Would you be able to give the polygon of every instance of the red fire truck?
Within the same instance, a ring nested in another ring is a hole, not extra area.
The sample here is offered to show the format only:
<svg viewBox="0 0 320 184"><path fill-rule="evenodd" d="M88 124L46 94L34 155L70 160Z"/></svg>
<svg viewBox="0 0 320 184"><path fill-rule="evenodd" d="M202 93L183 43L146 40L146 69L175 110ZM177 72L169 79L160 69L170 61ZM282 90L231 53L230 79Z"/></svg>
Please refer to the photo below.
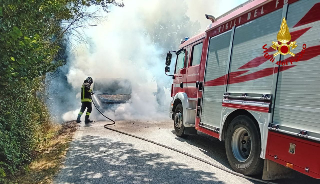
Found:
<svg viewBox="0 0 320 184"><path fill-rule="evenodd" d="M216 19L211 16L205 16L212 21L205 32L183 41L175 53L177 57L173 76L173 82L171 92L172 100L170 108L170 116L174 121L174 127L177 136L182 137L199 131L225 142L226 154L231 167L236 171L248 175L254 175L263 172L263 178L268 179L280 173L279 171L292 169L318 179L320 179L320 123L320 0L250 0ZM170 71L170 66L172 55L169 51L166 60L166 73Z"/></svg>

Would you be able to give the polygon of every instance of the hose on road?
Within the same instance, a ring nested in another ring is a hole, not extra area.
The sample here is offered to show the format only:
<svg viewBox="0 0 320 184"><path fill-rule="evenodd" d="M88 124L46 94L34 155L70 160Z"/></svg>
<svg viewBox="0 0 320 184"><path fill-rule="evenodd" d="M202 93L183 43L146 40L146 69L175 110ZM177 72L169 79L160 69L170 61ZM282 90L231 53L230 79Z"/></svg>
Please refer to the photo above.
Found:
<svg viewBox="0 0 320 184"><path fill-rule="evenodd" d="M99 109L94 102L94 100L92 100L92 102L99 113L106 118L112 122L114 123L111 123L107 124L104 126L113 125L115 124L115 121L112 119L104 115Z"/></svg>
<svg viewBox="0 0 320 184"><path fill-rule="evenodd" d="M94 105L100 114L109 120L113 122L114 123L105 124L104 127L105 128L112 131L125 135L139 139L165 148L171 150L189 157L202 162L219 169L231 174L237 176L248 179L249 180L257 181L262 183L275 184L272 182L266 181L259 179L243 175L239 173L229 170L229 169L218 165L210 162L199 157L192 155L188 153L166 145L159 143L153 141L148 139L124 132L108 127L110 125L114 125L115 123L115 121L104 115L98 108L95 104L93 101L93 103Z"/></svg>

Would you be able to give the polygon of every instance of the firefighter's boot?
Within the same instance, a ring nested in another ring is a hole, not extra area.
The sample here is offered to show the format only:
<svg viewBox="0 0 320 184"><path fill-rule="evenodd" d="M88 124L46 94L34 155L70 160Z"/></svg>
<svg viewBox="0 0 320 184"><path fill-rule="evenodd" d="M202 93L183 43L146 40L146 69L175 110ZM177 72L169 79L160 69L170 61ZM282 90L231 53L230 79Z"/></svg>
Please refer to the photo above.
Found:
<svg viewBox="0 0 320 184"><path fill-rule="evenodd" d="M93 121L89 119L89 115L86 115L85 118L85 124L92 123Z"/></svg>
<svg viewBox="0 0 320 184"><path fill-rule="evenodd" d="M78 116L76 122L79 123L81 122L80 117L81 119L81 114L78 114Z"/></svg>

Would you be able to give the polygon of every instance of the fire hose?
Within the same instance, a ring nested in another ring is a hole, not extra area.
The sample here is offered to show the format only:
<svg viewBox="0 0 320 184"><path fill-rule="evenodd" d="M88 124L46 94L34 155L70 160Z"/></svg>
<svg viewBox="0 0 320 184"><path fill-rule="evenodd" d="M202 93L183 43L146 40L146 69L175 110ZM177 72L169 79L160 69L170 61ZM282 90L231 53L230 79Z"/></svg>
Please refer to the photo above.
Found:
<svg viewBox="0 0 320 184"><path fill-rule="evenodd" d="M112 119L104 115L99 109L94 102L94 100L92 100L92 102L99 113L106 118L112 122L114 123L112 123L106 124L105 127L109 125L114 125L115 123L116 122ZM94 93L93 94L94 96ZM95 99L95 96L94 97Z"/></svg>
<svg viewBox="0 0 320 184"><path fill-rule="evenodd" d="M228 168L217 165L199 157L192 155L188 153L166 145L141 137L131 134L121 131L108 127L110 125L115 125L115 121L112 119L103 114L99 109L94 102L94 100L92 101L95 107L100 114L109 120L113 122L114 123L109 123L104 125L104 129L105 128L112 131L125 135L138 139L151 143L156 145L179 153L194 159L207 164L214 167L224 171L233 175L237 176L250 180L257 181L262 183L275 184L272 182L266 181L248 176L243 175L239 173L229 170Z"/></svg>

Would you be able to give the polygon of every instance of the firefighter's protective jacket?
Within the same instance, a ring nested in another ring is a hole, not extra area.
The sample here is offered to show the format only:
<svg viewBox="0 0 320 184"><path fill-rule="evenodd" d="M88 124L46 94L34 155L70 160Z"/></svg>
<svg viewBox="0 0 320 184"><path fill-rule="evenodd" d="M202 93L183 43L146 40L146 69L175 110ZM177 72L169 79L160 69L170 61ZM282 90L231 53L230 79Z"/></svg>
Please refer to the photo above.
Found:
<svg viewBox="0 0 320 184"><path fill-rule="evenodd" d="M92 102L92 95L91 97L92 90L90 88L90 84L88 83L83 83L83 84L81 88L81 102Z"/></svg>

